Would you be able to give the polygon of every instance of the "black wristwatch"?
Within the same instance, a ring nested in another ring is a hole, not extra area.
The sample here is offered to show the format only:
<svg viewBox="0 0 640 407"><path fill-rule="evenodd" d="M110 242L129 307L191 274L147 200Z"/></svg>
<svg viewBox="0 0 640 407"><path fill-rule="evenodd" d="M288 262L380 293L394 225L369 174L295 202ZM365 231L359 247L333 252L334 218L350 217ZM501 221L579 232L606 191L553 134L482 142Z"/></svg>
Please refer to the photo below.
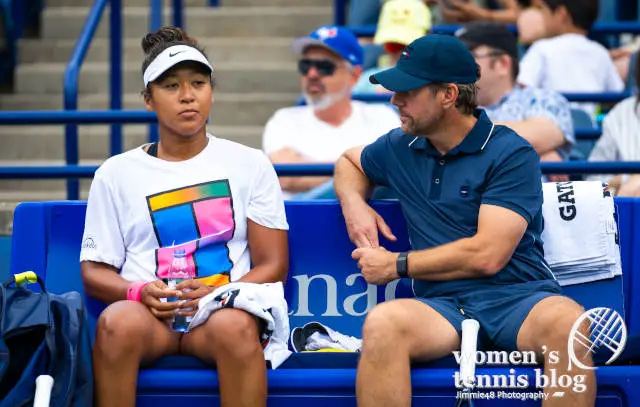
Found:
<svg viewBox="0 0 640 407"><path fill-rule="evenodd" d="M398 276L401 278L409 278L408 271L408 252L403 252L398 255L396 263L397 271Z"/></svg>

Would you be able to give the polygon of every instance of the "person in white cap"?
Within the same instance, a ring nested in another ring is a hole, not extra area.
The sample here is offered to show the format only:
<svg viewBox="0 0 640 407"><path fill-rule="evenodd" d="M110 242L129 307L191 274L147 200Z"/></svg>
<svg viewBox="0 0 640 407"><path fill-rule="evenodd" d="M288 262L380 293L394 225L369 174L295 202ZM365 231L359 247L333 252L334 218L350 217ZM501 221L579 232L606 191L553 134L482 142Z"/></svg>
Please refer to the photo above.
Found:
<svg viewBox="0 0 640 407"><path fill-rule="evenodd" d="M306 101L306 106L287 107L276 111L266 124L263 136L263 149L274 164L334 163L346 149L357 145L370 143L386 132L400 125L399 115L390 107L380 104L369 104L351 100L351 93L362 72L363 51L356 37L347 28L332 26L323 26L312 32L309 36L296 39L293 44L293 51L300 56L298 66L303 94ZM281 177L280 181L286 199L334 198L332 180L328 177Z"/></svg>
<svg viewBox="0 0 640 407"><path fill-rule="evenodd" d="M263 329L253 316L242 310L227 308L217 311L203 324L186 332L173 331L168 324L177 317L191 317L198 308L198 300L228 282L262 283L284 281L288 271L287 222L280 188L274 168L261 151L215 137L205 130L213 100L213 67L194 41L178 28L167 27L146 35L141 44L147 56L143 64L144 100L147 110L157 113L160 142L141 146L106 160L96 172L89 195L80 261L86 294L108 305L98 319L93 355L96 406L135 406L138 369L141 364L148 365L163 356L177 354L191 355L217 366L222 406L265 406L267 389L265 357L259 339ZM164 280L178 265L194 277L170 289Z"/></svg>

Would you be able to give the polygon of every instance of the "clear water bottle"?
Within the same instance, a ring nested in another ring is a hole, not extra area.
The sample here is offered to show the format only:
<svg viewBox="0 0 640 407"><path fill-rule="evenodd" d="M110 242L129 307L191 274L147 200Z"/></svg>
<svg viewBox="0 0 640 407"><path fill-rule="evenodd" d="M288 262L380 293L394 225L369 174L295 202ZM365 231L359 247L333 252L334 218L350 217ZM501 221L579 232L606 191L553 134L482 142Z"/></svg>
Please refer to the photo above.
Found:
<svg viewBox="0 0 640 407"><path fill-rule="evenodd" d="M193 279L195 276L195 272L192 266L190 266L187 260L185 250L181 249L176 249L173 254L173 260L166 279L165 282L170 289L174 289L177 285L186 280ZM187 332L189 324L192 318L187 316L179 315L175 315L171 324L173 331L183 332ZM184 301L174 297L174 298L167 298L167 302Z"/></svg>

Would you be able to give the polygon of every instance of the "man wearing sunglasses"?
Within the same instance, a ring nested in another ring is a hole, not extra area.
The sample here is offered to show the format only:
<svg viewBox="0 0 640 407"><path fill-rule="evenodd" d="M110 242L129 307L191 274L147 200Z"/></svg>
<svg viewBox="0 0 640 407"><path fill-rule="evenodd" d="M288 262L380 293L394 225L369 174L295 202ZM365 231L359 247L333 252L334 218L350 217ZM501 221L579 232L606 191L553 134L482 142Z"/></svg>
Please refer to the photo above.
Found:
<svg viewBox="0 0 640 407"><path fill-rule="evenodd" d="M386 132L400 125L399 117L393 109L384 104L369 104L351 100L351 92L362 72L363 50L357 39L348 29L332 26L322 26L308 36L296 39L293 44L293 51L300 56L297 64L302 90L306 105L280 109L272 116L266 125L263 137L263 148L274 164L307 163L334 163L343 152L353 146L370 143ZM332 179L328 177L280 177L285 199L334 198Z"/></svg>

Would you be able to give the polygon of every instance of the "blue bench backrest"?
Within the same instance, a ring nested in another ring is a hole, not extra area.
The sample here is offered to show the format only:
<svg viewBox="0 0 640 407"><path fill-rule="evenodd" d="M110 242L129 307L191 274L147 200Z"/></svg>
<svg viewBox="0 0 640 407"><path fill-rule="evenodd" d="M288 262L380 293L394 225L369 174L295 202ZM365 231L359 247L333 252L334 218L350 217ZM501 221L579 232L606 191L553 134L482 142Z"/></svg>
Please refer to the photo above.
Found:
<svg viewBox="0 0 640 407"><path fill-rule="evenodd" d="M301 326L310 321L319 321L343 333L359 336L365 315L376 303L396 297L411 296L411 290L407 282L393 283L379 287L367 285L350 256L354 246L349 242L339 205L334 201L314 201L310 202L287 202L286 207L290 228L290 271L285 291L290 308L291 327ZM78 259L82 236L86 206L86 202L51 202L39 204L28 203L17 206L15 217L11 273L34 269L45 280L47 289L55 293L72 290L83 291ZM633 278L640 270L640 256L634 248L634 230L640 230L640 200L616 198L619 221L622 260L624 273L625 295L622 295L622 278L566 287L565 292L588 309L598 306L606 306L617 310L626 317L630 334L640 335L640 277ZM406 227L399 203L380 200L373 205L387 221L398 238L397 242L382 242L390 251L398 251L409 248ZM103 306L89 300L89 309L95 318Z"/></svg>

